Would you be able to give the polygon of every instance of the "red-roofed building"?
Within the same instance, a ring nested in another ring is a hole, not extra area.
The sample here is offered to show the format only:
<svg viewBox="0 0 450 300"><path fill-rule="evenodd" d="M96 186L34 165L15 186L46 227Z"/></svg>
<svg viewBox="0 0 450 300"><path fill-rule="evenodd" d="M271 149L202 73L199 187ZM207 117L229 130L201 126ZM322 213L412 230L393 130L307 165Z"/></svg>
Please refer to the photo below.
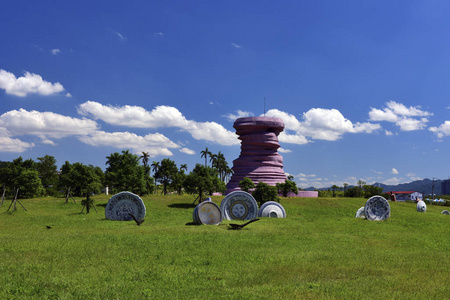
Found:
<svg viewBox="0 0 450 300"><path fill-rule="evenodd" d="M423 200L423 194L419 192L411 191L391 191L390 194L395 196L395 199L398 201L403 201L410 200L418 202L419 201ZM392 200L392 195L391 198Z"/></svg>

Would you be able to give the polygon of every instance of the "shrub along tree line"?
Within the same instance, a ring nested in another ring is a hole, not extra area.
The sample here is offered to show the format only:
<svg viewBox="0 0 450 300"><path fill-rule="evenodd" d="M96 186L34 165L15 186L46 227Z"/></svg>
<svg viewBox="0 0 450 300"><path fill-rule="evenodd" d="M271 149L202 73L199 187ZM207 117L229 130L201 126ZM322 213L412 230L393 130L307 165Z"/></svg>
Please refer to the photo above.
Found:
<svg viewBox="0 0 450 300"><path fill-rule="evenodd" d="M277 183L276 186L271 186L263 182L259 182L256 186L250 178L245 177L240 181L238 185L241 190L252 194L256 201L261 205L266 202L270 201L274 201L279 202L280 199L278 195L282 195L286 198L290 191L296 194L300 191L293 180L293 176L290 175L285 181L284 183Z"/></svg>
<svg viewBox="0 0 450 300"><path fill-rule="evenodd" d="M116 152L106 157L106 168L105 173L99 166L85 165L79 162L73 163L66 161L58 171L56 164L56 159L52 156L39 157L37 163L31 159L24 160L20 157L10 162L0 162L0 186L6 197L14 196L17 189L19 189L20 198L31 198L43 196L59 196L66 195L69 190L74 197L83 197L89 194L96 194L101 192L104 186L108 186L111 193L116 193L122 191L129 191L141 195L157 192L156 187L159 183L162 188L161 193L165 195L172 191L180 195L183 191L189 193L198 194L201 200L206 193L225 192L225 185L224 181L230 171L222 153L215 155L208 152L211 157L212 166L198 164L190 174L185 174L188 165L182 164L179 169L175 162L166 158L159 162L154 161L149 165L149 152L142 152L142 156L134 154L127 149L120 153ZM150 176L152 170L154 178Z"/></svg>

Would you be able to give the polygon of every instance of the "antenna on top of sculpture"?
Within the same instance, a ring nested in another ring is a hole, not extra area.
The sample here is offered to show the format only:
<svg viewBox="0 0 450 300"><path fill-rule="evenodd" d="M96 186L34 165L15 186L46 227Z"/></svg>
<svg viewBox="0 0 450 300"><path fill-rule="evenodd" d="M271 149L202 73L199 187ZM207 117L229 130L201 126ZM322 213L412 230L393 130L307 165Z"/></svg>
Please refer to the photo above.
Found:
<svg viewBox="0 0 450 300"><path fill-rule="evenodd" d="M265 118L266 110L266 98L264 98L264 116Z"/></svg>

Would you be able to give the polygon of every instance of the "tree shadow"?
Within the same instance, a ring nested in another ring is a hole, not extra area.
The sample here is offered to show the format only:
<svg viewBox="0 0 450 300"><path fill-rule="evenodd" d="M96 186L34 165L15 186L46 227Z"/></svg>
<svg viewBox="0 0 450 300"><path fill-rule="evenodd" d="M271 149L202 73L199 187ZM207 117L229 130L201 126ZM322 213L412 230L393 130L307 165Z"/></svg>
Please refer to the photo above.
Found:
<svg viewBox="0 0 450 300"><path fill-rule="evenodd" d="M176 204L172 204L168 205L168 207L173 208L188 209L195 208L196 206L195 204L189 203L174 203Z"/></svg>

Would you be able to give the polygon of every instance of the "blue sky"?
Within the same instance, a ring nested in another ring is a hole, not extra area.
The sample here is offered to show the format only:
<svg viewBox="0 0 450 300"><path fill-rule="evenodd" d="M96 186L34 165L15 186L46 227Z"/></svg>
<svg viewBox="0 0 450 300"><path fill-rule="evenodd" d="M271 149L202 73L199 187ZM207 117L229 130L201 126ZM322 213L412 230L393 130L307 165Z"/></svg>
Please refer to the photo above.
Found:
<svg viewBox="0 0 450 300"><path fill-rule="evenodd" d="M10 161L18 157L37 159L48 154L56 157L59 168L66 160L105 167L106 156L129 148L134 153L150 152L153 162L168 158L192 168L203 161L200 152L207 147L212 153L223 152L229 164L240 155L240 144L232 126L238 116L262 116L266 100L266 116L281 117L285 123L285 130L279 137L285 172L292 174L300 187L354 184L360 179L368 183L396 184L426 178L449 178L450 120L450 20L446 13L450 8L449 1L119 1L1 1L0 15L0 160Z"/></svg>

